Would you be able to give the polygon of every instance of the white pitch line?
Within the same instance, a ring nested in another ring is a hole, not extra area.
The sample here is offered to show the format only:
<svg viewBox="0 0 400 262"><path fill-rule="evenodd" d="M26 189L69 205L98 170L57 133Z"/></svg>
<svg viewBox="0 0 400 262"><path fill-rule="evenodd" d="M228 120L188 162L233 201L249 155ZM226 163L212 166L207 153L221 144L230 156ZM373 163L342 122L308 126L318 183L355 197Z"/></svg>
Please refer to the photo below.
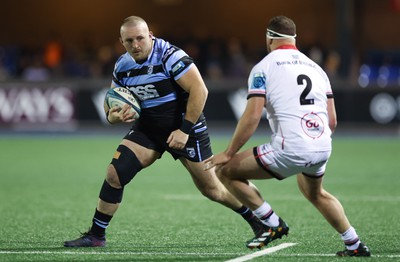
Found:
<svg viewBox="0 0 400 262"><path fill-rule="evenodd" d="M43 250L39 251L31 250L27 251L5 250L0 250L0 255L15 254L29 254L36 255L34 254L67 255L147 255L151 256L158 255L168 255L195 256L210 256L214 257L227 256L240 255L237 253L219 253L185 252L144 252L116 251L112 252L90 251L57 251ZM307 253L303 254L280 254L274 255L275 259L277 257L333 257L336 255L332 253L328 254L316 254ZM263 250L263 251L256 252L250 255L255 254L269 250L269 254L279 250L285 247L281 247L281 246L286 244L281 244L281 245ZM376 255L372 254L371 257L382 258L400 258L400 254L388 255ZM226 262L230 262L234 261L238 262L247 260L236 260L244 257L241 257L234 259L226 261ZM265 255L265 253L251 258L250 259L260 256ZM296 245L296 243L286 243L291 245ZM280 248L273 251L270 250L278 247Z"/></svg>
<svg viewBox="0 0 400 262"><path fill-rule="evenodd" d="M227 262L241 262L250 260L254 258L266 255L280 250L288 247L296 245L298 243L283 243L281 244L273 247L267 248L263 250L243 256L239 257L230 260L224 261Z"/></svg>
<svg viewBox="0 0 400 262"><path fill-rule="evenodd" d="M273 256L276 257L336 257L336 254L332 253L330 254L284 254ZM400 254L390 255L376 255L372 254L371 257L380 258L400 258Z"/></svg>
<svg viewBox="0 0 400 262"><path fill-rule="evenodd" d="M31 250L26 251L4 250L0 250L0 254L32 254L32 255L36 254L43 255L41 254L60 255L150 255L148 256L157 255L170 255L177 256L175 255L186 256L211 256L215 257L222 256L227 256L240 255L237 253L218 253L196 252L148 252L142 251L144 252L124 251L113 251L109 252L105 251L106 252L98 251L57 251L43 250L39 251Z"/></svg>

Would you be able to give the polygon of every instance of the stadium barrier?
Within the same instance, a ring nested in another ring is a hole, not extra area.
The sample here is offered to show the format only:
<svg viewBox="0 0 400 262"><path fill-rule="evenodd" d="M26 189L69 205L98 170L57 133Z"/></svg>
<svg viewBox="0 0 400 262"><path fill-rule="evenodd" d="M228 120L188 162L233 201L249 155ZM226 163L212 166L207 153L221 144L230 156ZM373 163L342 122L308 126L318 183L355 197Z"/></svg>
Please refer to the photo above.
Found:
<svg viewBox="0 0 400 262"><path fill-rule="evenodd" d="M49 131L73 131L84 125L107 124L103 112L103 99L110 82L106 80L85 81L38 82L6 82L0 83L0 130ZM367 124L382 126L383 125L400 124L400 88L346 88L342 87L334 91L339 122ZM209 121L236 121L240 116L246 104L246 81L229 80L225 81L206 81L209 91L209 95L205 110L206 115Z"/></svg>

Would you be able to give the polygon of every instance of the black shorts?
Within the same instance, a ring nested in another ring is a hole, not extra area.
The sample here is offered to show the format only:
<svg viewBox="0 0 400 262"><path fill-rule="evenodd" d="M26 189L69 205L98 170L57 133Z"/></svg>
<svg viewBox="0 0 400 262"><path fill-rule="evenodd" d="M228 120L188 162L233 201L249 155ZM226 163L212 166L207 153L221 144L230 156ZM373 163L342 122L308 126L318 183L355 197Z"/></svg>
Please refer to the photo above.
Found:
<svg viewBox="0 0 400 262"><path fill-rule="evenodd" d="M175 160L181 157L183 157L193 162L201 162L212 156L212 150L206 121L203 116L190 131L188 141L184 149L178 150L170 148L166 142L171 132L167 132L154 128L146 128L142 125L138 124L138 125L135 124L124 138L147 148L158 152L162 155L166 151L170 153Z"/></svg>

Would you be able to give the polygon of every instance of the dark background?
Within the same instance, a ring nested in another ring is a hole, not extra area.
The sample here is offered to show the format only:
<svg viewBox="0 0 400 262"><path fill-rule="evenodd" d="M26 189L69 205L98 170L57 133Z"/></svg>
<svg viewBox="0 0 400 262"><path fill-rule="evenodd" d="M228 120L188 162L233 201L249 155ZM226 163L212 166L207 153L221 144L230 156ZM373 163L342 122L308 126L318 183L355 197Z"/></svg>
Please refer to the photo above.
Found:
<svg viewBox="0 0 400 262"><path fill-rule="evenodd" d="M0 46L15 46L26 49L43 47L48 41L56 39L61 42L65 50L72 50L89 53L106 45L114 45L118 40L121 21L127 16L138 15L147 20L154 35L184 44L188 39L194 39L199 43L212 39L224 41L234 38L239 40L246 49L250 59L256 61L264 50L266 24L271 17L282 14L290 17L296 22L298 30L298 45L306 51L315 45L325 52L334 50L341 55L340 76L347 78L353 74L357 75L357 69L362 62L373 60L384 60L388 54L397 59L400 46L400 36L397 31L400 21L400 0L394 0L288 0L283 2L279 0L248 0L244 1L234 0L230 1L222 0L77 0L62 1L58 0L17 0L15 1L4 1L0 10Z"/></svg>
<svg viewBox="0 0 400 262"><path fill-rule="evenodd" d="M148 23L155 36L163 38L182 48L193 57L201 72L210 91L206 110L209 119L219 121L236 120L232 112L235 105L229 104L228 98L239 89L246 88L246 80L251 67L265 55L265 31L268 20L275 15L285 15L291 17L297 25L297 44L299 49L308 55L325 69L330 77L335 92L339 121L357 124L361 123L399 126L400 114L400 0L268 0L231 0L68 0L17 0L3 1L0 12L0 128L14 130L46 127L49 122L57 124L57 104L69 100L65 110L72 106L74 111L67 122L75 127L98 121L99 116L94 108L92 96L108 86L115 61L124 50L118 41L120 24L125 17L135 15L143 17ZM371 115L371 104L374 97L382 93L390 97L377 104L376 111L389 121L377 121ZM72 95L63 101L53 101L52 95L63 92L63 88L69 89ZM46 103L56 108L44 107ZM54 130L63 129L62 124ZM26 116L27 112L33 112L31 116Z"/></svg>

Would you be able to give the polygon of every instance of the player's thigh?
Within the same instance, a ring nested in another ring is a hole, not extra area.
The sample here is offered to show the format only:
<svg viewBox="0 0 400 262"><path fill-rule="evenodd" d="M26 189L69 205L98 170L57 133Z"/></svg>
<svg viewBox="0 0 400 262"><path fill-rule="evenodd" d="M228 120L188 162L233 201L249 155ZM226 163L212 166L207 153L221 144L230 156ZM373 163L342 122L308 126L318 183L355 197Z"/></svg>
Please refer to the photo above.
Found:
<svg viewBox="0 0 400 262"><path fill-rule="evenodd" d="M222 167L221 171L221 175L231 179L245 180L252 179L268 179L272 178L257 162L255 158L253 153L253 149L249 149L234 155L230 161Z"/></svg>
<svg viewBox="0 0 400 262"><path fill-rule="evenodd" d="M154 150L150 149L149 149L134 142L126 139L122 139L121 145L123 145L127 147L132 151L133 151L139 161L142 165L143 168L147 167L153 163L160 157L160 153Z"/></svg>
<svg viewBox="0 0 400 262"><path fill-rule="evenodd" d="M313 198L320 194L321 194L322 188L322 182L323 178L322 176L318 177L312 177L306 176L302 174L298 174L297 176L297 180L298 186L303 195L308 198L308 199Z"/></svg>
<svg viewBox="0 0 400 262"><path fill-rule="evenodd" d="M204 161L198 162L191 161L183 157L180 157L179 159L194 179L200 181L204 181L204 183L208 183L208 182L212 183L216 177L214 169L204 170L204 165L205 167Z"/></svg>

